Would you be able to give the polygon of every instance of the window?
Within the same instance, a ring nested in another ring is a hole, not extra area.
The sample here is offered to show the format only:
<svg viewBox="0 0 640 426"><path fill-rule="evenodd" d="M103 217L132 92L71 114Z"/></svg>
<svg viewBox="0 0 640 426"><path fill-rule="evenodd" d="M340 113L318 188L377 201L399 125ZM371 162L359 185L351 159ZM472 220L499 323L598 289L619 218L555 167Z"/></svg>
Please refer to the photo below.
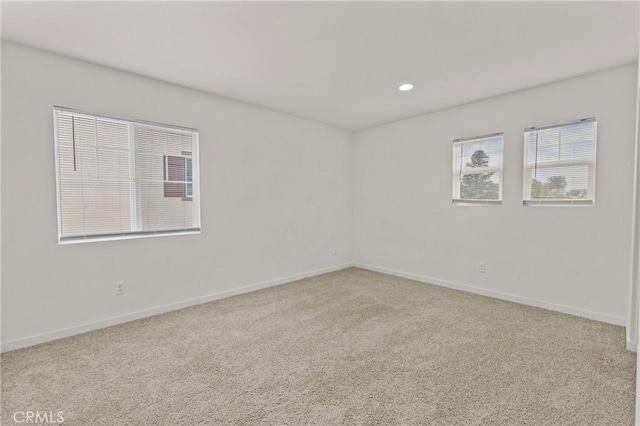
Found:
<svg viewBox="0 0 640 426"><path fill-rule="evenodd" d="M525 129L524 136L525 143L524 152L524 204L592 204L595 196L595 161L596 139L596 118L590 118L566 123Z"/></svg>
<svg viewBox="0 0 640 426"><path fill-rule="evenodd" d="M163 175L165 180L164 187L164 197L192 197L192 160L190 152L182 152L183 155L189 155L189 157L183 156L163 156L164 165L163 170Z"/></svg>
<svg viewBox="0 0 640 426"><path fill-rule="evenodd" d="M59 243L169 234L195 233L200 231L200 216L198 183L198 134L195 130L88 114L59 107L54 107L54 122L58 200Z"/></svg>
<svg viewBox="0 0 640 426"><path fill-rule="evenodd" d="M503 149L504 138L502 133L455 140L453 146L453 203L501 203L502 197L502 183Z"/></svg>

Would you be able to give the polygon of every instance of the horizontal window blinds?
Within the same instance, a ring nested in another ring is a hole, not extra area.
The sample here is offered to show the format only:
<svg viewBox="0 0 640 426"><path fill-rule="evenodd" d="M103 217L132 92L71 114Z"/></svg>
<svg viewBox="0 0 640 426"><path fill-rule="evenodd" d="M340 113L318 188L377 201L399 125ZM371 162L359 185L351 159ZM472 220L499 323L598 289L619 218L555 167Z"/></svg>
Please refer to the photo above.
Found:
<svg viewBox="0 0 640 426"><path fill-rule="evenodd" d="M57 170L59 224L59 242L65 242L169 233L199 231L200 219L197 175L197 132L181 130L123 120L119 120L56 108L54 112Z"/></svg>
<svg viewBox="0 0 640 426"><path fill-rule="evenodd" d="M504 140L503 133L486 136L464 139L454 141L453 150L453 202L500 202L502 198L502 188L503 146Z"/></svg>
<svg viewBox="0 0 640 426"><path fill-rule="evenodd" d="M193 184L192 176L187 176L187 162L191 165L192 157L192 139L190 135L172 133L160 130L141 127L136 129L136 145L139 162L138 172L140 189L140 227L144 230L179 229L188 229L192 227L195 210L198 206L188 190Z"/></svg>
<svg viewBox="0 0 640 426"><path fill-rule="evenodd" d="M132 193L131 170L131 155L128 138L128 128L126 124L70 114L58 114L58 143L60 204L61 216L60 232L64 236L76 236L119 233L130 231L132 226L131 197Z"/></svg>
<svg viewBox="0 0 640 426"><path fill-rule="evenodd" d="M595 195L595 160L596 138L596 119L585 119L580 121L536 128L525 129L525 136L524 199L525 203L592 203Z"/></svg>

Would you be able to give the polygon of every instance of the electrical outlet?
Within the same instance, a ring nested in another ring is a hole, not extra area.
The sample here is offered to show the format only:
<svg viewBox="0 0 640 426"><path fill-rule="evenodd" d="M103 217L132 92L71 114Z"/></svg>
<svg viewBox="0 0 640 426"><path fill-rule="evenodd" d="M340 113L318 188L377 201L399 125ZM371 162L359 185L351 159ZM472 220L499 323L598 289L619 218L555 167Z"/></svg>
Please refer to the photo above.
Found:
<svg viewBox="0 0 640 426"><path fill-rule="evenodd" d="M123 281L119 281L115 283L115 293L116 295L120 295L125 294L125 282Z"/></svg>
<svg viewBox="0 0 640 426"><path fill-rule="evenodd" d="M480 262L478 271L481 273L485 273L486 271L486 264L484 262Z"/></svg>

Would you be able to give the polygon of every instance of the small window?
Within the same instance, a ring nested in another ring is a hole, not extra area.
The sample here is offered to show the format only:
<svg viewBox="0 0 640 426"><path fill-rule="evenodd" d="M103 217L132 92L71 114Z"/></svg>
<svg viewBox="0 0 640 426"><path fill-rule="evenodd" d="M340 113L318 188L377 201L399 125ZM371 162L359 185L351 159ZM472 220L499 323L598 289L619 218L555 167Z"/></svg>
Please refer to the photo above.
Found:
<svg viewBox="0 0 640 426"><path fill-rule="evenodd" d="M525 129L524 134L524 204L549 204L553 205L570 204L593 204L595 197L595 178L596 164L595 160L596 146L596 118L589 118L572 122Z"/></svg>
<svg viewBox="0 0 640 426"><path fill-rule="evenodd" d="M192 160L190 152L182 152L183 155L186 154L190 157L182 156L163 156L164 166L164 170L163 175L165 179L164 188L164 197L177 197L184 198L184 201L192 201Z"/></svg>
<svg viewBox="0 0 640 426"><path fill-rule="evenodd" d="M167 234L197 233L200 229L200 215L198 191L198 132L194 130L158 124L134 121L86 113L55 107L54 114L58 200L59 243L138 237Z"/></svg>
<svg viewBox="0 0 640 426"><path fill-rule="evenodd" d="M453 203L481 203L485 204L496 203L501 203L502 197L502 185L503 151L504 138L502 133L455 140L453 146Z"/></svg>

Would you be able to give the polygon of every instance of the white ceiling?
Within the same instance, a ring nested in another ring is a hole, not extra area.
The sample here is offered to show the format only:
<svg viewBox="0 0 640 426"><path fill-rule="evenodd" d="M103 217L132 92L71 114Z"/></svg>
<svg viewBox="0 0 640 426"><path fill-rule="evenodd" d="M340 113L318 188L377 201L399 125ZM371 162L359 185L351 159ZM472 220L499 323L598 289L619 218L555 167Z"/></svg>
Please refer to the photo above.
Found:
<svg viewBox="0 0 640 426"><path fill-rule="evenodd" d="M2 38L75 57L351 129L357 129L433 111L638 60L638 2L175 2L2 2ZM396 87L407 80L417 86L412 92L400 93Z"/></svg>

